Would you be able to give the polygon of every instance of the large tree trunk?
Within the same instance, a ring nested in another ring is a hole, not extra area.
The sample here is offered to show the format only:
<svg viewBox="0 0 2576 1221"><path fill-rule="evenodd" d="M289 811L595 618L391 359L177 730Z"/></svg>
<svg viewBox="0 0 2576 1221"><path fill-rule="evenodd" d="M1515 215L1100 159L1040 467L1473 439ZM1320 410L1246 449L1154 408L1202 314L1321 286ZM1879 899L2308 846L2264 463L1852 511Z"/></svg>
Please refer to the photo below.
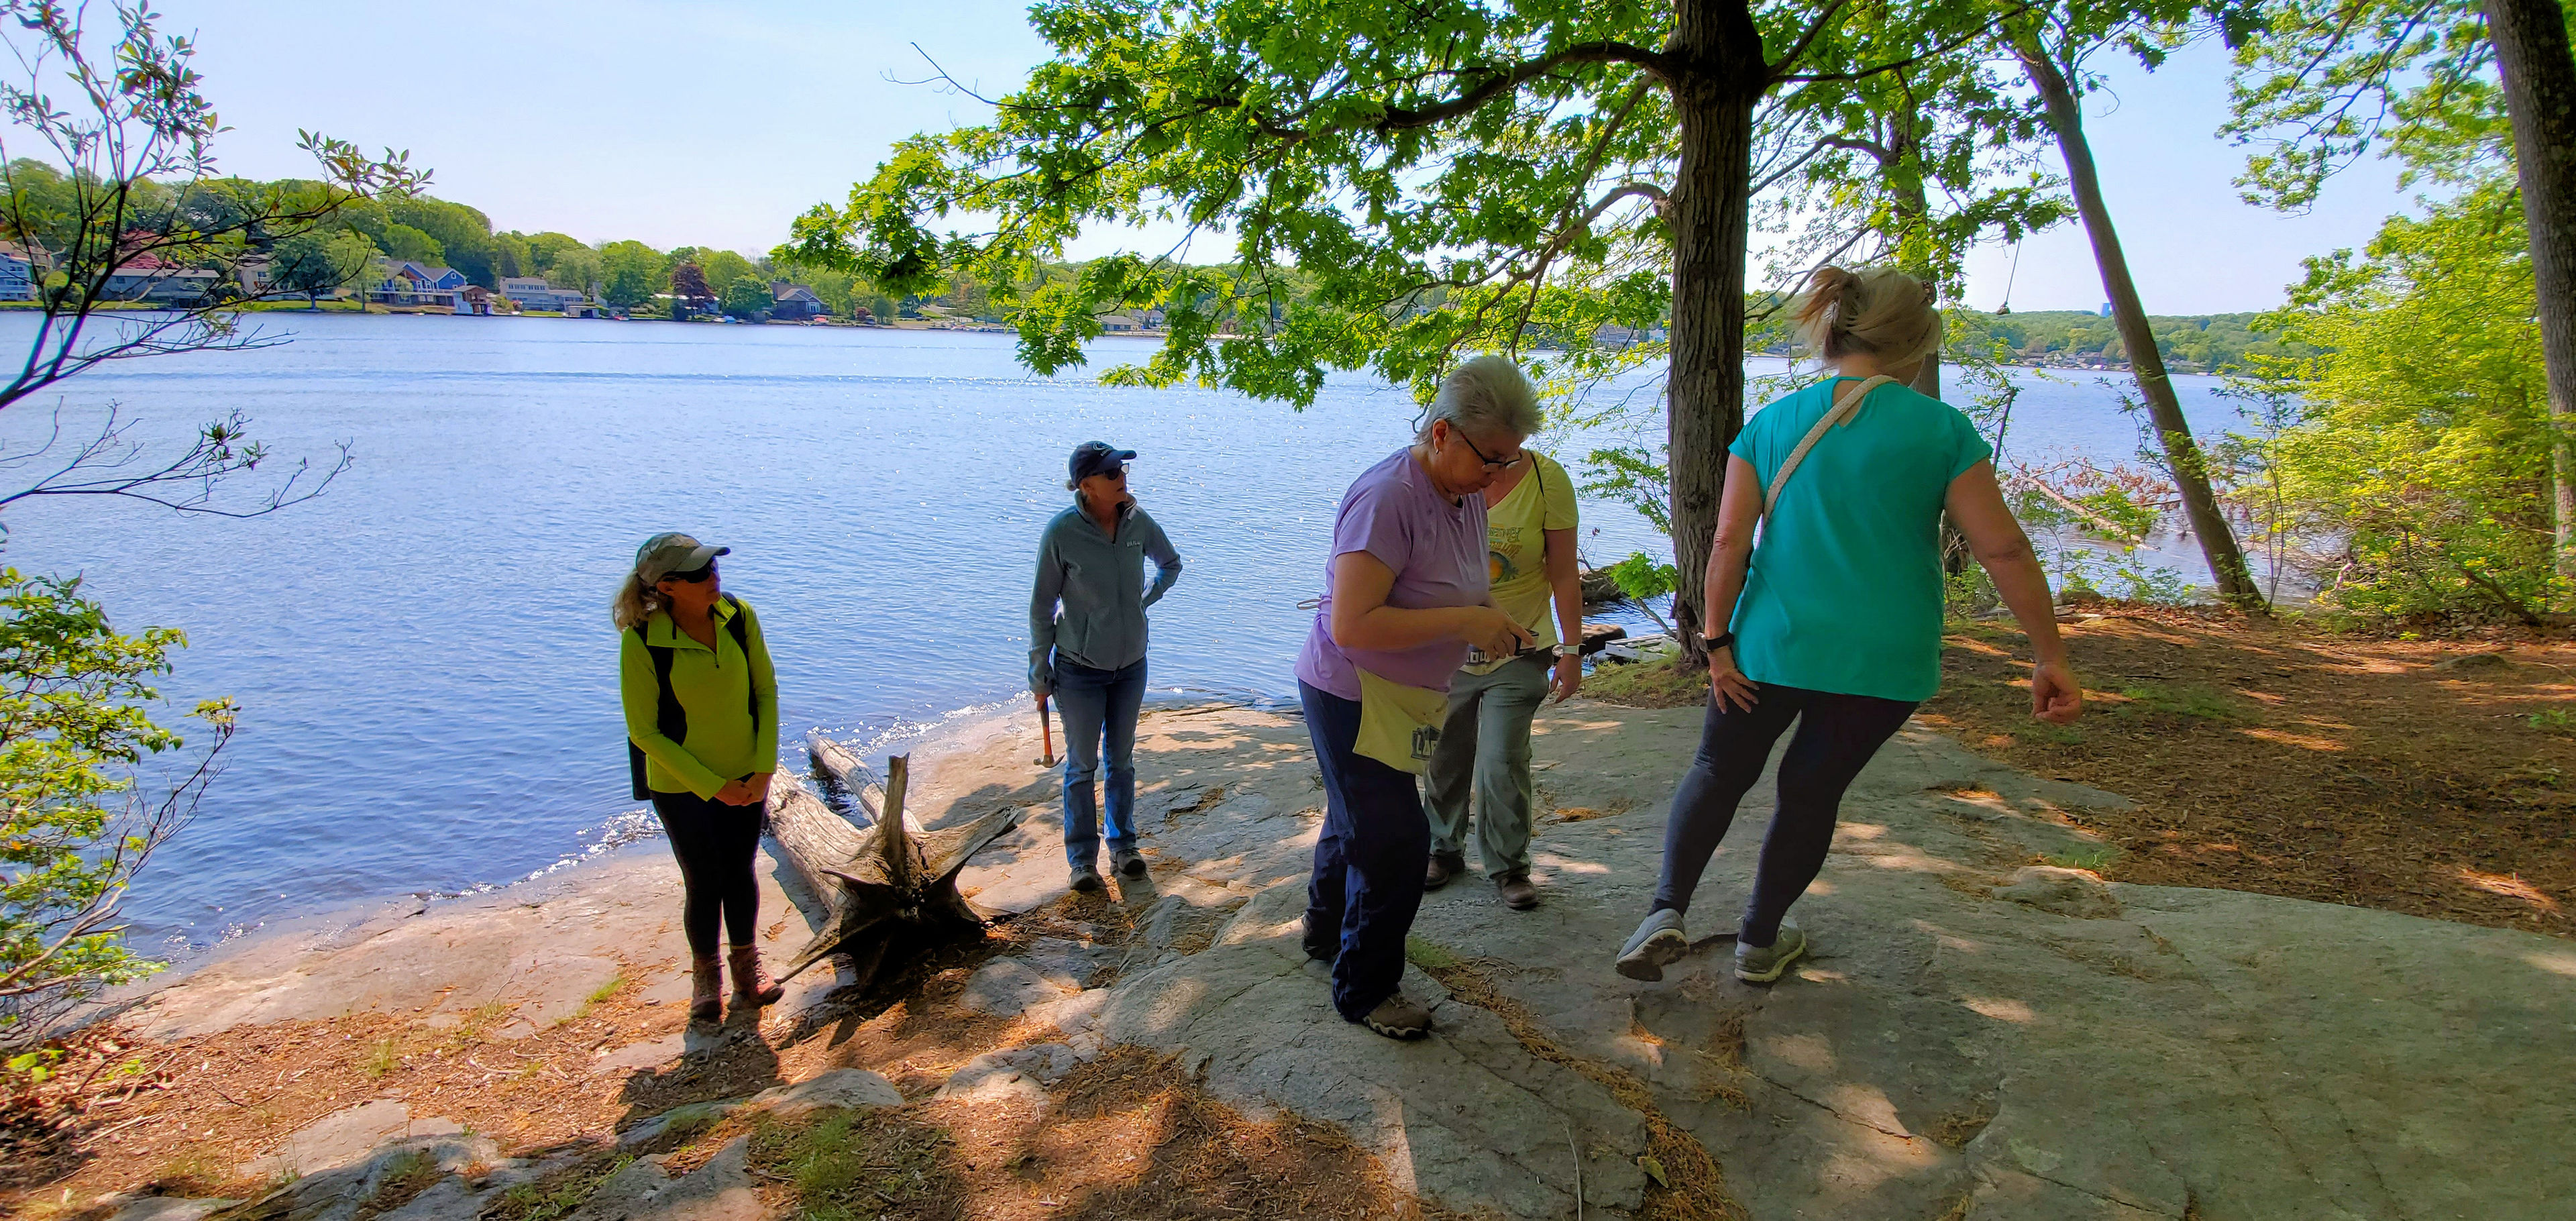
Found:
<svg viewBox="0 0 2576 1221"><path fill-rule="evenodd" d="M2518 173L2534 269L2553 445L2556 572L2563 578L2576 579L2576 439L2569 430L2576 427L2576 58L2572 58L2563 12L2557 0L2486 0L2485 10L2513 130Z"/></svg>
<svg viewBox="0 0 2576 1221"><path fill-rule="evenodd" d="M1668 458L1672 538L1679 581L1673 604L1682 665L1704 665L1704 586L1730 445L1743 421L1745 294L1754 106L1768 78L1760 37L1743 5L1713 0L1680 0L1670 52L1681 65L1669 83L1679 126L1680 160L1670 198L1674 254L1668 390Z"/></svg>
<svg viewBox="0 0 2576 1221"><path fill-rule="evenodd" d="M2241 609L2260 612L2268 607L2210 487L2205 460L2180 409L2104 201L2071 82L2031 34L2016 40L2015 49L2042 100L2068 169L2070 188L2093 248L2114 319L2183 502L2187 520L2195 533L2222 599Z"/></svg>

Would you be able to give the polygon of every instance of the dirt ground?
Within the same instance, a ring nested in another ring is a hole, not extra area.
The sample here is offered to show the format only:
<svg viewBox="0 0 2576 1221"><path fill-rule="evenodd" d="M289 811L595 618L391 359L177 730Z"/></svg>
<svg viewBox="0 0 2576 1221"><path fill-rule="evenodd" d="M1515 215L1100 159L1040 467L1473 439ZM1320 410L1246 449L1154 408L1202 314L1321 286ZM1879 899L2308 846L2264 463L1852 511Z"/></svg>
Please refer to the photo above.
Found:
<svg viewBox="0 0 2576 1221"><path fill-rule="evenodd" d="M374 1014L246 1028L164 1044L84 1041L45 1090L1 1111L0 1216L103 1217L87 1203L110 1191L243 1198L271 1185L237 1179L232 1169L308 1123L370 1097L401 1099L415 1116L444 1115L522 1158L586 1149L604 1167L612 1151L601 1135L686 1103L737 1097L843 1066L879 1071L914 1103L858 1121L854 1138L879 1151L867 1163L901 1168L917 1188L882 1215L892 1219L1207 1218L1261 1214L1293 1201L1293 1215L1346 1218L1442 1217L1394 1186L1344 1134L1290 1117L1249 1118L1218 1102L1172 1064L1124 1049L1055 1083L1044 1112L1008 1101L930 1099L949 1074L980 1053L1057 1040L1053 1026L981 1016L954 1003L973 966L1030 938L1084 934L1110 944L1131 933L1124 909L1099 897L1076 896L994 927L982 941L949 946L812 1020L729 1021L724 1044L669 1071L593 1072L597 1051L678 1031L685 1003L645 1003L631 983L612 984L583 1011L530 1037L503 1042L476 1019L438 1027L414 1014ZM798 1149L755 1143L755 1167L769 1162L768 1191L785 1199L817 1175L797 1170ZM87 1108L68 1128L32 1121L76 1105Z"/></svg>
<svg viewBox="0 0 2576 1221"><path fill-rule="evenodd" d="M2079 820L2118 848L2101 860L2065 861L2119 881L2251 891L2576 937L2576 642L2512 637L2418 641L2325 633L2295 624L2225 614L2104 605L2060 617L2089 705L2082 721L2060 730L2027 715L2027 640L2009 623L1954 624L1946 642L1944 689L1917 717L1984 754L2030 771L2114 791L2138 803L2129 813L2085 812ZM1640 665L1586 691L1625 702L1667 705L1704 699L1706 681Z"/></svg>

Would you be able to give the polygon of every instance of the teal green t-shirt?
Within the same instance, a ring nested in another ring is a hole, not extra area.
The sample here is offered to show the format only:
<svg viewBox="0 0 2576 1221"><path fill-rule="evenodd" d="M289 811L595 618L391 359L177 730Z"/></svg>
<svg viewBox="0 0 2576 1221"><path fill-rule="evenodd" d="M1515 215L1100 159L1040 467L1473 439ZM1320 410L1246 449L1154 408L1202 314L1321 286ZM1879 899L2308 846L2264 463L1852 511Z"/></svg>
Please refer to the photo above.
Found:
<svg viewBox="0 0 2576 1221"><path fill-rule="evenodd" d="M1827 431L1797 467L1758 539L1731 625L1739 669L1756 681L1813 690L1920 702L1939 689L1943 590L1937 529L1950 482L1991 455L1991 447L1957 409L1899 384L1873 390L1850 421ZM1753 466L1766 488L1781 464L1830 406L1839 378L1777 399L1749 419L1729 451Z"/></svg>

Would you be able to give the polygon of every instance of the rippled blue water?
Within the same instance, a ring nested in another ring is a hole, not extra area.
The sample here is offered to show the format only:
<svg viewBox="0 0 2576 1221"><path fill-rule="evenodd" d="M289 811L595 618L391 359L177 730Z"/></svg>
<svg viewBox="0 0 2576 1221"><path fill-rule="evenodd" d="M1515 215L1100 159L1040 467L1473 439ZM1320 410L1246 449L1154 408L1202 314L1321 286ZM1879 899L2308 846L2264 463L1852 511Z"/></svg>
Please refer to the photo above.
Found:
<svg viewBox="0 0 2576 1221"><path fill-rule="evenodd" d="M64 417L74 429L116 401L155 437L239 407L280 455L323 455L348 440L358 461L322 499L258 520L188 518L133 504L39 502L12 511L5 561L29 572L82 572L122 626L178 625L192 640L165 692L180 704L223 693L244 706L234 757L189 835L158 858L129 905L142 944L181 952L259 922L382 895L460 890L519 878L596 844L630 812L606 601L644 534L678 528L730 546L726 585L758 603L779 666L787 741L811 727L867 734L1023 694L1026 590L1038 526L1064 504L1064 454L1094 436L1140 451L1131 484L1184 554L1186 575L1154 616L1153 685L1293 694L1292 670L1340 491L1409 434L1410 397L1361 377L1336 377L1307 412L1204 390L1141 391L1030 376L1013 363L1007 335L494 319L269 315L295 342L261 351L137 362L88 374L66 387ZM2129 451L2135 436L2105 389L2033 381L2015 415L2014 446ZM1599 559L1658 544L1633 514L1589 506L1586 551ZM13 453L46 423L31 403L0 424ZM1104 341L1095 365L1142 355L1141 341ZM2226 410L2193 383L2194 416L2222 421ZM0 344L22 338L27 320L6 318Z"/></svg>

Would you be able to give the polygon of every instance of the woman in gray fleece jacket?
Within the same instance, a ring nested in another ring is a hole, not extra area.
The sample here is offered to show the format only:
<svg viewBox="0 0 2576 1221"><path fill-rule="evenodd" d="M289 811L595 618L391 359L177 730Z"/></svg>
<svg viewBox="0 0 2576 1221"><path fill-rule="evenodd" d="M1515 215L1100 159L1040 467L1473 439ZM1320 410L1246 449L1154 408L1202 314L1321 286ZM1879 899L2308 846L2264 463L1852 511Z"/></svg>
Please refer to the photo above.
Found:
<svg viewBox="0 0 2576 1221"><path fill-rule="evenodd" d="M1167 592L1181 573L1181 561L1160 526L1138 506L1125 487L1125 463L1136 455L1093 440L1076 448L1069 459L1069 486L1076 502L1051 520L1042 534L1030 611L1030 687L1042 701L1052 695L1066 733L1062 797L1065 846L1074 890L1093 893L1104 886L1097 868L1101 811L1094 787L1106 741L1107 762L1107 836L1114 868L1127 878L1145 875L1133 818L1134 792L1133 741L1146 683L1147 620L1144 612ZM1150 559L1157 571L1149 589L1144 583L1143 566Z"/></svg>

